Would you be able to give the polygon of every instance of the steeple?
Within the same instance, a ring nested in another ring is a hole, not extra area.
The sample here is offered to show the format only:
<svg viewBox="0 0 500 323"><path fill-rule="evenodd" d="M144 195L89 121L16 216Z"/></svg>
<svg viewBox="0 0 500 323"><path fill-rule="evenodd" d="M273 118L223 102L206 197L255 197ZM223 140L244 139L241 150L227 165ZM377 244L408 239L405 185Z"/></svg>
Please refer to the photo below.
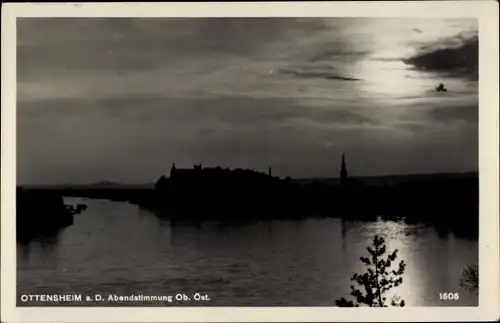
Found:
<svg viewBox="0 0 500 323"><path fill-rule="evenodd" d="M272 170L270 166L268 169L268 175L271 176L272 176Z"/></svg>
<svg viewBox="0 0 500 323"><path fill-rule="evenodd" d="M170 173L170 177L172 177L176 170L175 163L175 161L172 165Z"/></svg>
<svg viewBox="0 0 500 323"><path fill-rule="evenodd" d="M347 181L348 176L345 159L345 155L343 153L342 155L342 159L340 175L341 184L345 184Z"/></svg>

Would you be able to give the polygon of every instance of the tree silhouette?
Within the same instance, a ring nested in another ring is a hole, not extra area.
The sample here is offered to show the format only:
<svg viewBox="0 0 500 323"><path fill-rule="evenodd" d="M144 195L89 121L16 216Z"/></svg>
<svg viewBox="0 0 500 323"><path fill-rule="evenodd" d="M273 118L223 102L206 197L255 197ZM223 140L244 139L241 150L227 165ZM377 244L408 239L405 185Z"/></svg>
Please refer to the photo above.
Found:
<svg viewBox="0 0 500 323"><path fill-rule="evenodd" d="M478 265L469 265L464 268L460 282L460 287L471 292L479 293L478 292L479 284L479 280Z"/></svg>
<svg viewBox="0 0 500 323"><path fill-rule="evenodd" d="M386 250L385 239L376 235L373 240L373 246L367 247L370 257L360 257L361 262L368 267L367 271L361 275L356 273L352 276L351 280L356 282L362 289L358 289L351 285L351 295L356 298L356 303L343 298L336 300L336 305L340 307L357 307L362 304L372 307L387 307L386 303L387 297L384 296L389 290L400 285L403 281L402 276L405 270L406 265L403 260L399 263L397 271L390 268L397 258L397 249L385 257ZM390 305L403 307L405 304L404 300L397 296L393 296Z"/></svg>

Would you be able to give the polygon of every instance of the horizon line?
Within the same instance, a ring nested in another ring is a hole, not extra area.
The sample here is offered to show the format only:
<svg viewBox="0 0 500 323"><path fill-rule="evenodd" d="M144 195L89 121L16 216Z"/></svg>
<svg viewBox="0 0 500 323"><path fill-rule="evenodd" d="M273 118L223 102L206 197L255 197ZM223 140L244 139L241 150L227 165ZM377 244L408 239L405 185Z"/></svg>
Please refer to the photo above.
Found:
<svg viewBox="0 0 500 323"><path fill-rule="evenodd" d="M157 180L148 182L140 182L132 183L112 181L108 180L104 180L87 183L64 183L42 184L17 184L16 182L16 187L29 186L85 186L106 183L112 184L133 186L136 185L138 186L143 185L154 185L158 179ZM479 170L469 170L471 171L451 172L418 173L396 174L393 173L376 175L356 176L349 176L349 178L359 179L362 178L372 178L395 177L427 176L445 175L449 175L470 174L470 173L479 174ZM292 180L340 180L340 177L299 177L295 178L290 176L286 176L282 177L278 176L272 176L284 179L288 177ZM243 170L253 170L251 169L236 168L229 170L234 170L238 169ZM258 173L267 174L264 172L256 171ZM160 177L165 175L163 173Z"/></svg>

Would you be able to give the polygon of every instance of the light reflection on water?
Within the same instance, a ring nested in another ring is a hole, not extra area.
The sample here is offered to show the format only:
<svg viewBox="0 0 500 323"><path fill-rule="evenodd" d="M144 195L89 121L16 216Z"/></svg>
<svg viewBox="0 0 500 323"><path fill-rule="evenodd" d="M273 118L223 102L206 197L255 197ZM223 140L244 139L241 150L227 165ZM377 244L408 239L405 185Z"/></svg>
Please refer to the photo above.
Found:
<svg viewBox="0 0 500 323"><path fill-rule="evenodd" d="M76 217L74 225L63 230L58 235L17 246L18 271L18 294L53 293L71 292L128 295L132 294L165 295L180 293L207 292L212 300L201 305L223 305L227 306L254 305L333 306L336 298L349 297L350 278L354 272L360 272L364 269L358 257L367 255L366 248L375 234L386 237L388 250L399 249L399 257L408 264L403 283L396 291L411 306L477 305L477 297L459 289L460 274L466 264L477 262L478 248L477 241L457 237L450 233L442 233L429 226L384 220L380 219L376 222L346 221L334 218L325 219L313 218L305 220L257 221L229 225L215 222L193 224L185 223L173 223L130 204L105 201L85 200L89 210ZM460 300L451 302L438 300L439 292L460 292ZM72 199L72 203L82 202Z"/></svg>

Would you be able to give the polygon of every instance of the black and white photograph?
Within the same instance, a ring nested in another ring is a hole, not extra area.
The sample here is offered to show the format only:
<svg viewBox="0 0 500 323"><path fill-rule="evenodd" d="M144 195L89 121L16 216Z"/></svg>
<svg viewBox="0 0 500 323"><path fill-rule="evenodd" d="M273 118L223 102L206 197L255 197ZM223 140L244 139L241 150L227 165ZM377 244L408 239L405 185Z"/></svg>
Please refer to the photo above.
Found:
<svg viewBox="0 0 500 323"><path fill-rule="evenodd" d="M480 148L480 109L499 109L480 103L480 50L480 19L475 15L456 17L335 16L335 11L323 16L301 16L299 12L294 16L226 16L188 17L86 16L17 17L15 21L15 187L11 187L15 214L4 214L15 221L15 296L15 307L194 307L332 307L479 307L481 287L488 288L482 274L480 218L486 215L480 183L483 179ZM495 209L490 224L498 227L498 196ZM498 128L496 146L496 183L498 191ZM484 255L498 259L498 245ZM498 55L492 66L498 68Z"/></svg>

